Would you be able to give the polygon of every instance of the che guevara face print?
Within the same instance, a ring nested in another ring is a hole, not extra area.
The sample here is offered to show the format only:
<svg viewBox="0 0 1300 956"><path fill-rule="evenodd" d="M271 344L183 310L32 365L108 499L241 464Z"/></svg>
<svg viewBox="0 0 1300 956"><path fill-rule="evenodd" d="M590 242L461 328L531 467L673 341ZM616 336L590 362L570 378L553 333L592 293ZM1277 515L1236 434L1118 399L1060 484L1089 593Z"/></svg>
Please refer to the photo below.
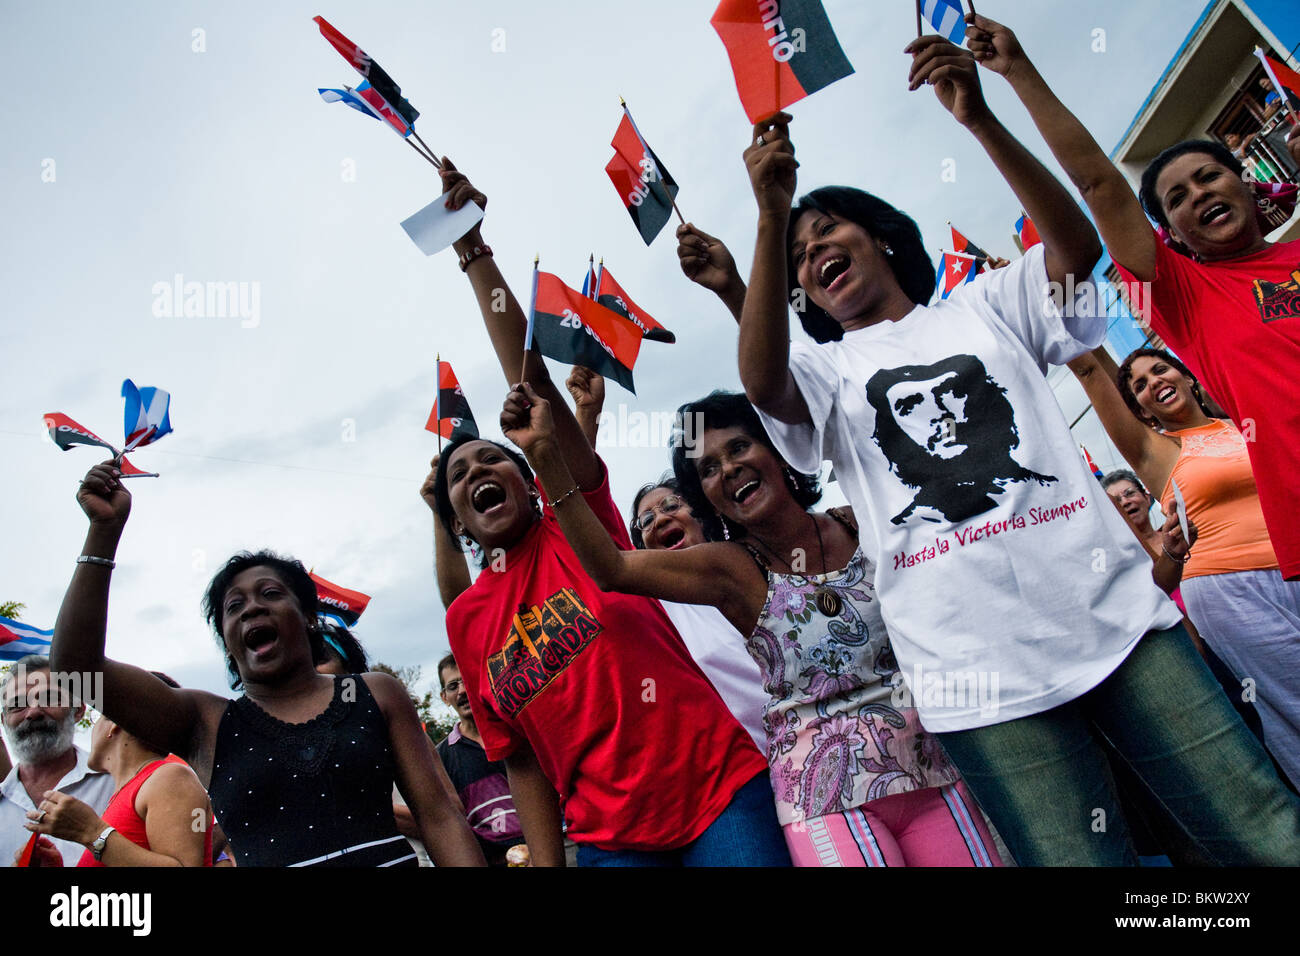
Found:
<svg viewBox="0 0 1300 956"><path fill-rule="evenodd" d="M912 519L958 523L996 507L996 498L1008 483L1033 480L1045 485L1059 479L1026 469L1011 457L1020 442L1014 412L1006 394L975 355L954 355L935 363L879 370L867 383L866 395L877 416L874 439L902 484L917 491L911 503L890 521L900 525Z"/></svg>

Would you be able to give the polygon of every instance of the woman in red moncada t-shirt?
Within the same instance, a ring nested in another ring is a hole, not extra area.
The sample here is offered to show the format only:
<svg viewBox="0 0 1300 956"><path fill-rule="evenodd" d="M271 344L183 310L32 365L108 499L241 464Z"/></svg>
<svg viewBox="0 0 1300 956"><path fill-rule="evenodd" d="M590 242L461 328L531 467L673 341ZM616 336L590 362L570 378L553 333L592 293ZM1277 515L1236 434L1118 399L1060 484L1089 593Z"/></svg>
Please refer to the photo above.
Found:
<svg viewBox="0 0 1300 956"><path fill-rule="evenodd" d="M1265 240L1254 185L1243 180L1243 167L1223 145L1208 140L1177 143L1157 156L1142 175L1140 204L1126 180L1079 121L1056 98L1024 54L1012 31L983 17L974 17L970 47L984 67L1005 75L1029 111L1052 152L1080 190L1113 260L1129 285L1133 305L1227 411L1245 439L1268 531L1285 579L1300 580L1300 509L1295 506L1294 476L1300 473L1300 241L1271 244ZM1152 228L1142 207L1169 236L1169 246Z"/></svg>
<svg viewBox="0 0 1300 956"><path fill-rule="evenodd" d="M486 557L480 577L448 608L447 631L489 760L505 760L516 809L535 865L563 865L561 806L568 836L579 845L579 865L789 865L766 775L767 763L690 656L660 604L648 598L602 592L581 567L552 513L571 495L581 493L621 548L632 546L609 491L607 474L536 352L523 353L525 319L476 227L453 246L461 257L508 383L521 371L555 411L557 441L576 483L572 489L546 489L548 505L521 455L494 442L463 437L444 448L433 487L438 517L453 535L474 539ZM444 187L450 208L487 199L444 159ZM504 289L505 310L496 308Z"/></svg>

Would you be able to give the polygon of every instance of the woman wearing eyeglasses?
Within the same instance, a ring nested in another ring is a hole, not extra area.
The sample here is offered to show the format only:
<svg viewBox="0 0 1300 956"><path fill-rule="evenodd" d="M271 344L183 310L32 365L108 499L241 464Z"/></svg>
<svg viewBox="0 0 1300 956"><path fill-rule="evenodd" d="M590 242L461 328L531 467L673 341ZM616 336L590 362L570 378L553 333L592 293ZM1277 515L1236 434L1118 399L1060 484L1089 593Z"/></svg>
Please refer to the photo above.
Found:
<svg viewBox="0 0 1300 956"><path fill-rule="evenodd" d="M678 631L692 656L718 692L729 709L754 740L760 751L766 752L767 740L762 714L769 697L763 688L759 667L745 649L745 638L716 607L661 600L661 605ZM636 549L676 551L706 542L702 526L682 496L679 481L668 471L655 483L644 485L634 498L629 535Z"/></svg>

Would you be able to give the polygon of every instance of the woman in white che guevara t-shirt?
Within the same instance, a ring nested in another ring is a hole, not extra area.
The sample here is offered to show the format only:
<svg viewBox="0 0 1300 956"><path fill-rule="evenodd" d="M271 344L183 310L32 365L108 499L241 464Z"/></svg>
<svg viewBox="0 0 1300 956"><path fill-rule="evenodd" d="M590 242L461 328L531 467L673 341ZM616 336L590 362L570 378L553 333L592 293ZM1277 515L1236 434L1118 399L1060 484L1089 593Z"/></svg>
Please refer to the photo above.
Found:
<svg viewBox="0 0 1300 956"><path fill-rule="evenodd" d="M755 259L740 330L740 376L778 449L795 469L812 472L827 458L878 554L877 589L897 658L925 728L941 734L944 745L1021 864L1131 864L1137 862L1098 738L1107 737L1211 858L1225 864L1300 863L1300 803L1284 790L1262 749L1241 723L1179 625L1180 612L1151 582L1149 561L1083 463L1043 372L1100 343L1106 328L1088 275L1101 253L1095 231L1063 188L988 111L970 54L935 36L914 41L911 86L932 83L941 102L980 142L1032 218L1044 241L1013 266L981 277L930 308L934 274L914 221L874 196L844 187L816 190L792 209L796 167L785 113L759 123L745 156L759 210ZM789 343L787 295L817 346Z"/></svg>

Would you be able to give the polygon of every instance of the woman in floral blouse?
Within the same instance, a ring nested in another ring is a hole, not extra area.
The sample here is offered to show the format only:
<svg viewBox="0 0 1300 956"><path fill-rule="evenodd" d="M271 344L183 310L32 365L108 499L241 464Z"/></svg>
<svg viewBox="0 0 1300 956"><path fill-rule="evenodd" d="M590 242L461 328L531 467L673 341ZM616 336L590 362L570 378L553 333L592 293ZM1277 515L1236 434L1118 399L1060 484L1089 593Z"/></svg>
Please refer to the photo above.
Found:
<svg viewBox="0 0 1300 956"><path fill-rule="evenodd" d="M937 741L921 729L893 657L872 587L874 564L858 543L856 522L848 508L819 514L808 510L821 496L816 477L796 474L778 456L744 395L716 392L679 410L697 425L673 448L674 470L684 496L709 542L685 548L619 551L581 498L556 510L562 529L587 571L602 589L716 607L747 640L769 698L764 715L777 812L796 866L1001 865L982 815ZM522 448L545 486L568 487L567 465L552 449L549 407L526 384L511 393L501 417L506 436Z"/></svg>

